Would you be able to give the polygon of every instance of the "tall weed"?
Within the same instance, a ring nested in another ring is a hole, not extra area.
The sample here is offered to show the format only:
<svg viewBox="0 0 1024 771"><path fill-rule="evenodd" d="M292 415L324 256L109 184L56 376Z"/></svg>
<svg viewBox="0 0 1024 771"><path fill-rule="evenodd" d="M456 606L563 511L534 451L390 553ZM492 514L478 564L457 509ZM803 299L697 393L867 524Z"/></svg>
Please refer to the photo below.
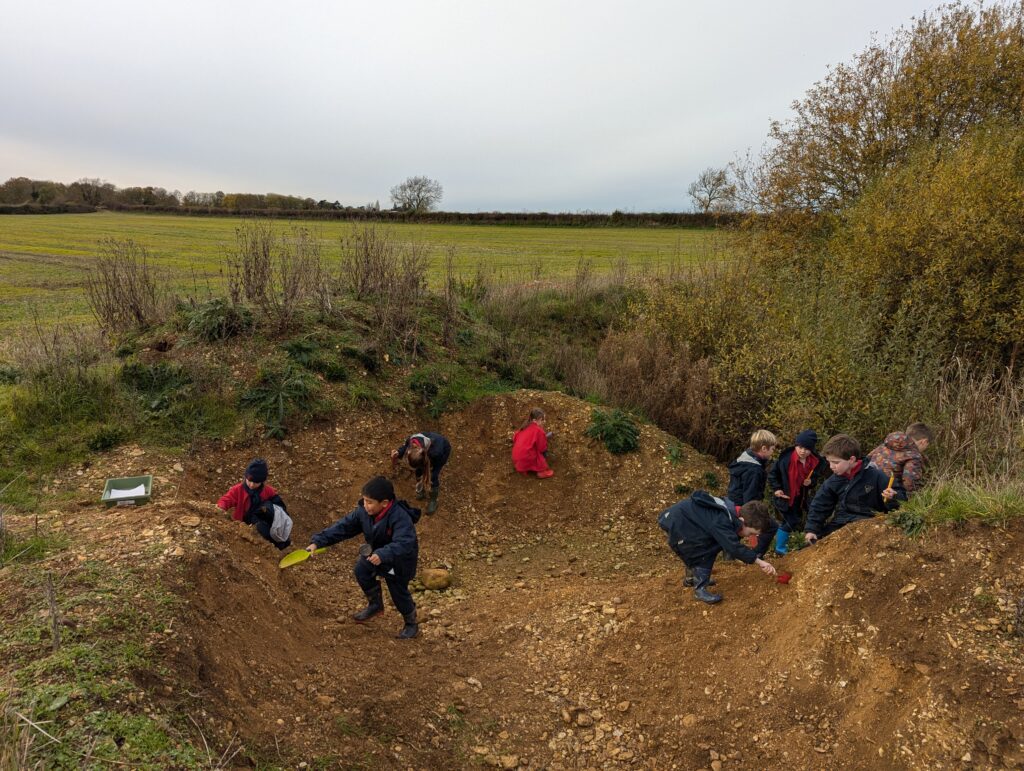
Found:
<svg viewBox="0 0 1024 771"><path fill-rule="evenodd" d="M320 235L305 227L293 227L286 233L278 234L270 222L253 221L236 228L236 246L227 256L228 289L232 307L238 307L245 301L259 311L261 322L274 329L283 330L292 327L304 307L313 306L323 314L331 309L332 294L322 256Z"/></svg>
<svg viewBox="0 0 1024 771"><path fill-rule="evenodd" d="M85 287L90 308L99 325L106 330L119 332L149 327L166 319L169 309L169 294L165 276L150 265L147 249L132 239L105 238L100 243L98 256L86 274Z"/></svg>
<svg viewBox="0 0 1024 771"><path fill-rule="evenodd" d="M394 240L390 232L371 225L354 229L341 243L342 255L340 269L339 284L356 299L371 301L375 331L379 347L386 349L396 344L402 350L416 354L419 348L420 334L419 326L420 306L426 294L426 277L428 265L428 248L421 242L400 243Z"/></svg>

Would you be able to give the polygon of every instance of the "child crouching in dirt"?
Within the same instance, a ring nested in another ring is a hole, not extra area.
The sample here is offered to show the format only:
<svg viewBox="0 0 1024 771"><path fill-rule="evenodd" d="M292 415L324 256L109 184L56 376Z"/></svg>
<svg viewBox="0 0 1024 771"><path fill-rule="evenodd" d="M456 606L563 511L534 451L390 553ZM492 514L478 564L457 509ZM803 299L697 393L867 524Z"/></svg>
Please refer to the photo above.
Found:
<svg viewBox="0 0 1024 771"><path fill-rule="evenodd" d="M354 568L355 578L368 599L368 606L352 617L358 623L364 623L384 612L383 597L379 578L384 578L395 606L402 615L405 625L396 637L409 640L418 634L416 607L408 586L416 572L418 556L418 542L415 526L421 513L404 502L396 500L392 482L380 475L367 482L362 489L362 498L353 511L329 527L313 535L307 550L312 553L318 548L330 546L361 534L366 539Z"/></svg>
<svg viewBox="0 0 1024 771"><path fill-rule="evenodd" d="M226 514L233 509L230 518L255 526L258 533L281 551L291 545L290 537L292 522L286 511L285 503L275 489L266 483L269 473L267 461L259 457L249 463L244 473L243 481L233 486L219 499L217 506L220 511Z"/></svg>
<svg viewBox="0 0 1024 771"><path fill-rule="evenodd" d="M411 468L415 469L417 499L425 499L425 481L429 476L430 482L429 504L425 512L429 515L434 514L438 507L438 498L440 486L440 473L450 458L452 447L447 438L440 434L429 432L422 432L408 437L402 446L391 452L392 464L396 465L404 456Z"/></svg>
<svg viewBox="0 0 1024 771"><path fill-rule="evenodd" d="M533 408L527 418L513 436L512 458L516 471L523 474L534 472L541 479L553 477L554 471L549 467L546 457L548 434L545 430L545 412L540 408Z"/></svg>
<svg viewBox="0 0 1024 771"><path fill-rule="evenodd" d="M767 505L762 501L750 501L739 508L728 499L717 498L704 491L696 491L690 496L660 513L658 520L660 527L667 532L670 547L686 564L685 586L693 586L695 599L711 604L721 601L723 596L708 591L708 587L714 585L711 575L716 557L722 551L748 564L754 563L768 575L776 575L775 567L759 557L754 550L744 545L741 539L752 535L757 536L767 529L771 521Z"/></svg>
<svg viewBox="0 0 1024 771"><path fill-rule="evenodd" d="M825 482L812 500L805 527L805 540L812 543L855 521L874 517L877 512L885 512L899 507L899 502L907 500L907 494L901 484L894 487L894 475L886 473L869 463L868 459L861 456L860 444L855 438L839 433L827 440L822 452L833 473Z"/></svg>

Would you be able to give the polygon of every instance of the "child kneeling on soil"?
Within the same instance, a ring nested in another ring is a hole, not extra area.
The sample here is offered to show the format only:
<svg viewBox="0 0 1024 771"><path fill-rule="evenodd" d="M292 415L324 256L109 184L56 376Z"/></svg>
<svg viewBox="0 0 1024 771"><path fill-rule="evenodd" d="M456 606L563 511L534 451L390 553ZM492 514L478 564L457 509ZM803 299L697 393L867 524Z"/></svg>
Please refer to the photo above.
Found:
<svg viewBox="0 0 1024 771"><path fill-rule="evenodd" d="M545 412L540 408L533 408L527 418L513 436L512 458L516 471L523 474L535 471L539 479L549 478L554 475L554 471L549 467L546 457L548 434L545 430Z"/></svg>
<svg viewBox="0 0 1024 771"><path fill-rule="evenodd" d="M877 512L885 512L897 508L900 500L906 500L906 493L902 486L893 487L894 478L868 462L867 458L862 458L860 444L849 435L839 434L830 438L821 451L834 474L821 486L811 503L805 527L805 538L810 544L855 521L874 517Z"/></svg>
<svg viewBox="0 0 1024 771"><path fill-rule="evenodd" d="M670 547L686 564L685 586L693 586L695 599L711 604L721 601L723 596L708 591L708 587L714 585L711 575L716 556L722 551L748 564L754 563L767 575L776 575L776 569L742 542L741 538L760 535L771 523L767 505L762 501L750 501L739 508L731 500L717 498L704 491L696 491L690 496L660 513L658 520L660 527L667 532Z"/></svg>
<svg viewBox="0 0 1024 771"><path fill-rule="evenodd" d="M233 509L230 518L255 526L258 533L281 551L291 545L290 535L292 523L287 514L284 502L273 487L265 483L269 474L268 465L265 459L257 458L248 464L243 477L243 481L231 487L218 501L217 506L224 514Z"/></svg>
<svg viewBox="0 0 1024 771"><path fill-rule="evenodd" d="M395 499L393 483L381 475L367 482L362 489L362 497L354 511L327 528L313 535L307 549L311 554L319 548L330 546L361 534L366 539L354 568L355 578L368 599L368 606L352 617L357 623L364 623L384 612L383 597L379 578L384 578L395 607L403 616L404 626L398 635L398 639L410 639L418 634L416 607L408 587L410 580L415 576L418 557L418 542L415 526L421 511Z"/></svg>
<svg viewBox="0 0 1024 771"><path fill-rule="evenodd" d="M425 499L425 482L428 475L430 480L430 488L429 503L425 513L432 515L437 511L441 471L449 459L452 448L450 442L442 435L430 432L422 432L408 437L402 446L390 453L393 465L404 457L411 468L415 469L417 499Z"/></svg>

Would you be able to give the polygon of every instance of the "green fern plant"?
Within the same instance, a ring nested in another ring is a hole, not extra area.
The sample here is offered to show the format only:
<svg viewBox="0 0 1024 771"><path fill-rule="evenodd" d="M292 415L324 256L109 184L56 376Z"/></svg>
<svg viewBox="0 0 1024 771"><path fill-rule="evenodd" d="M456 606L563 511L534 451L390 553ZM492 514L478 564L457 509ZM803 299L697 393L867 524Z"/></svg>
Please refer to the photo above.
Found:
<svg viewBox="0 0 1024 771"><path fill-rule="evenodd" d="M263 365L254 384L240 397L240 404L253 410L265 423L267 437L281 439L286 433L285 422L290 416L312 413L316 406L320 388L319 382L313 374L290 362L282 362L274 360Z"/></svg>
<svg viewBox="0 0 1024 771"><path fill-rule="evenodd" d="M615 409L610 411L592 410L591 423L584 434L591 438L603 441L608 450L614 454L622 454L635 451L639 445L639 429L633 417L620 409Z"/></svg>

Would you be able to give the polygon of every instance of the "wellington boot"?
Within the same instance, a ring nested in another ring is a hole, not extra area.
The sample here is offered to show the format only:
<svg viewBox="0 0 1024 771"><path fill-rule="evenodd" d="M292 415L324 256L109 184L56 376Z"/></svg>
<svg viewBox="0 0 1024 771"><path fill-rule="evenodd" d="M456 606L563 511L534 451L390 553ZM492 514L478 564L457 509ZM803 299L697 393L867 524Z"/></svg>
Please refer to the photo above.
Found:
<svg viewBox="0 0 1024 771"><path fill-rule="evenodd" d="M424 484L422 482L417 484L415 489L416 495L417 500L425 500L426 496Z"/></svg>
<svg viewBox="0 0 1024 771"><path fill-rule="evenodd" d="M382 591L378 584L377 588L366 593L368 604L363 610L353 615L352 619L359 623L364 623L375 617L383 612L384 608L383 604Z"/></svg>
<svg viewBox="0 0 1024 771"><path fill-rule="evenodd" d="M788 541L790 533L780 528L777 531L775 541L775 552L780 556L788 553Z"/></svg>
<svg viewBox="0 0 1024 771"><path fill-rule="evenodd" d="M694 588L694 595L696 599L709 604L714 604L719 602L723 599L721 595L710 592L707 588L711 579L711 570L707 568L694 568L693 572L696 580Z"/></svg>
<svg viewBox="0 0 1024 771"><path fill-rule="evenodd" d="M411 612L403 615L404 625L402 629L397 636L398 639L410 639L415 638L418 634L417 615L415 609Z"/></svg>
<svg viewBox="0 0 1024 771"><path fill-rule="evenodd" d="M554 476L554 471L549 468L544 470L537 472L537 479L543 479L550 478Z"/></svg>
<svg viewBox="0 0 1024 771"><path fill-rule="evenodd" d="M433 515L438 510L438 497L439 491L435 489L430 491L429 503L426 509L426 514Z"/></svg>
<svg viewBox="0 0 1024 771"><path fill-rule="evenodd" d="M696 578L693 569L687 567L683 583L684 587L692 588L696 586ZM707 586L713 586L717 583L713 578L709 578L708 581Z"/></svg>

